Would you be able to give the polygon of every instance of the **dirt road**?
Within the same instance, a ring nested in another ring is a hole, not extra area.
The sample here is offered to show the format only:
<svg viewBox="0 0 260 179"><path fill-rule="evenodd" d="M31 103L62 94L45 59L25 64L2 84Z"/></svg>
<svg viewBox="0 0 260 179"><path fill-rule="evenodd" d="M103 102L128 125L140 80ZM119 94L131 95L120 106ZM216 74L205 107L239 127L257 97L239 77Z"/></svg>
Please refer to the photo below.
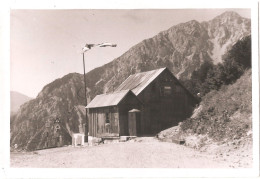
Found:
<svg viewBox="0 0 260 179"><path fill-rule="evenodd" d="M155 168L153 167L160 168L227 168L231 167L230 163L219 159L214 155L206 154L184 146L175 144L173 143L161 142L153 138L139 138L135 141L132 141L108 144L104 144L96 146L92 146L76 147L68 146L60 148L56 148L24 153L11 153L11 167L21 167L58 168L108 168Z"/></svg>

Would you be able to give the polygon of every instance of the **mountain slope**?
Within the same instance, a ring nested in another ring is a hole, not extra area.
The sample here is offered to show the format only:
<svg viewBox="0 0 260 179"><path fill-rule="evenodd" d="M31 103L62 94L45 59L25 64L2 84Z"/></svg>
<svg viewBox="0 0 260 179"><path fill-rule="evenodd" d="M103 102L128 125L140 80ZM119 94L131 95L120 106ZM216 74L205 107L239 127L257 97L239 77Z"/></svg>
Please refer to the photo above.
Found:
<svg viewBox="0 0 260 179"><path fill-rule="evenodd" d="M228 11L218 16L212 20L206 23L203 23L204 27L209 30L208 31L209 36L209 40L211 43L213 48L211 50L210 56L215 63L221 62L221 58L224 53L242 37L243 37L247 36L251 34L251 23L249 19L243 18L236 13L231 11Z"/></svg>
<svg viewBox="0 0 260 179"><path fill-rule="evenodd" d="M249 19L240 16L234 12L227 12L209 21L200 23L194 20L176 25L165 31L161 32L152 38L144 40L130 49L120 57L109 63L92 71L92 83L90 83L89 87L97 82L101 80L103 82L93 91L104 92L111 91L121 83L124 79L130 75L138 72L151 70L162 67L168 67L179 79L185 79L190 78L191 74L194 70L199 68L202 63L206 60L212 61L215 63L221 62L221 57L236 41L250 34L251 23Z"/></svg>
<svg viewBox="0 0 260 179"><path fill-rule="evenodd" d="M251 83L252 79L251 74L251 70L247 70L245 74L232 85L224 86L218 91L212 91L209 93L202 99L200 111L192 116L195 120L192 120L186 123L182 126L184 130L193 129L194 132L200 134L207 134L214 139L218 141L226 138L231 140L234 139L239 139L247 134L252 128L252 87ZM192 122L200 122L196 125ZM189 126L184 126L187 124Z"/></svg>
<svg viewBox="0 0 260 179"><path fill-rule="evenodd" d="M185 145L207 153L214 154L216 159L230 162L230 167L236 168L253 167L252 132L252 83L251 69L245 72L234 84L222 87L219 91L212 91L203 98L201 104L194 112L191 118L185 121L179 125L168 129L158 134L158 139L165 140L180 139L185 140Z"/></svg>
<svg viewBox="0 0 260 179"><path fill-rule="evenodd" d="M36 99L34 99L29 102L22 105L20 109L11 119L11 146L17 144L19 148L23 148L29 150L31 150L44 147L46 140L45 134L46 128L46 123L51 120L51 126L55 119L59 118L61 122L61 131L64 135L64 144L69 144L71 141L71 134L74 133L83 132L83 121L85 113L84 105L84 98L82 97L83 77L82 75L75 73L69 74L60 79L58 79L48 85L46 85Z"/></svg>
<svg viewBox="0 0 260 179"><path fill-rule="evenodd" d="M215 45L219 44L227 49L229 43L239 39L250 33L250 20L241 17L235 13L224 13L211 21L200 23L194 20L176 25L165 31L161 32L152 38L144 40L131 48L121 56L111 62L91 71L86 74L88 101L98 94L112 91L130 75L138 72L151 70L163 67L168 67L178 78L190 78L191 73L207 60L211 61L214 54L223 54L218 49L214 51ZM84 108L84 91L83 76L76 73L71 73L45 86L35 99L23 105L16 115L11 118L11 146L17 143L20 148L33 150L34 149L43 147L46 140L45 133L45 125L48 120L54 120L59 117L61 121L62 131L66 135L64 139L66 144L70 142L72 133L83 131L84 117L85 113ZM218 34L223 34L221 26L225 29L225 33L230 35L223 36ZM215 39L216 43L212 43L212 39Z"/></svg>
<svg viewBox="0 0 260 179"><path fill-rule="evenodd" d="M231 147L237 144L242 145L246 143L251 143L252 139L252 88L251 81L252 83L251 69L245 72L233 85L224 86L218 91L214 90L204 96L198 108L194 110L194 112L190 119L185 120L177 127L170 128L164 131L159 134L159 138L181 138L186 140L188 145L199 148L207 144L216 143L224 144L235 143L231 145ZM193 144L190 140L190 137L194 139ZM196 138L196 146L194 142Z"/></svg>
<svg viewBox="0 0 260 179"><path fill-rule="evenodd" d="M32 99L32 98L29 97L18 92L14 91L10 91L10 97L11 101L10 99L11 105L11 113L14 113L18 111L21 105L28 101Z"/></svg>

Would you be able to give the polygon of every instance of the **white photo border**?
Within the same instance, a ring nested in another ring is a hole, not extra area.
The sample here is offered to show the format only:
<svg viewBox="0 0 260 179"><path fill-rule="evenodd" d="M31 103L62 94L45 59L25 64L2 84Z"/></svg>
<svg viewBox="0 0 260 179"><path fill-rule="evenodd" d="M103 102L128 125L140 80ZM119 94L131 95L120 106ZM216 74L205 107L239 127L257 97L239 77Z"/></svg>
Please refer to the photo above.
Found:
<svg viewBox="0 0 260 179"><path fill-rule="evenodd" d="M162 178L165 177L184 177L188 178L201 177L254 177L259 176L259 93L258 52L259 48L258 43L259 36L258 19L258 1L251 1L231 0L227 1L221 0L216 1L198 0L194 1L190 0L177 1L167 0L162 1L150 0L97 0L93 1L79 0L68 1L54 0L39 1L27 0L14 0L4 4L1 8L1 40L1 57L0 72L1 90L0 99L2 99L1 106L0 121L2 134L1 139L4 145L1 145L1 156L2 162L0 162L1 166L1 175L5 178L90 178L125 177L123 178L144 177ZM21 168L10 168L10 112L10 28L10 10L13 9L211 9L221 8L251 8L252 52L252 81L253 131L253 153L254 157L253 164L253 168L247 169L164 169L160 168L152 169L128 169L124 168L120 169L77 169L63 168L59 169Z"/></svg>

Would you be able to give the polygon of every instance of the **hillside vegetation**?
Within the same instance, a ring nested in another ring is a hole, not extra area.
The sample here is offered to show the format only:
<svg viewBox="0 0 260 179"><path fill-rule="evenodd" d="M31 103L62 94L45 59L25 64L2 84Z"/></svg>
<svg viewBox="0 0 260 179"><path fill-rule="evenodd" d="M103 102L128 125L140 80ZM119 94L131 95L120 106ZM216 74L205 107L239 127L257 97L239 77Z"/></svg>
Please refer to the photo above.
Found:
<svg viewBox="0 0 260 179"><path fill-rule="evenodd" d="M252 97L251 90L252 92L251 79L251 69L248 69L234 84L222 86L220 90L214 90L210 92L203 97L200 105L196 108L192 117L188 119L176 126L163 131L158 134L158 138L163 141L180 140L184 140L185 144L184 145L198 150L202 152L207 152L204 154L214 154L214 159L230 163L230 167L237 168L246 166L247 167L252 167L253 162L252 137Z"/></svg>
<svg viewBox="0 0 260 179"><path fill-rule="evenodd" d="M198 70L193 72L191 80L185 81L185 85L192 90L190 85L194 85L192 93L201 92L202 94L201 102L190 118L180 123L178 127L174 127L164 131L159 134L159 138L170 138L185 139L190 146L199 148L207 144L217 143L218 144L227 144L232 143L232 145L237 144L240 146L240 144L250 143L252 139L252 92L251 61L251 37L249 36L238 41L227 53L223 55L223 63L215 65L209 62L205 62ZM193 142L189 139L193 138Z"/></svg>
<svg viewBox="0 0 260 179"><path fill-rule="evenodd" d="M240 139L241 137L245 137L252 128L252 97L251 90L252 92L251 79L251 70L248 70L237 82L231 85L224 86L219 90L213 90L203 97L200 106L200 111L195 114L189 119L183 122L180 126L183 132L188 133L203 134L207 134L211 138L217 141L222 141L226 139Z"/></svg>
<svg viewBox="0 0 260 179"><path fill-rule="evenodd" d="M222 85L228 85L234 83L245 71L247 69L251 68L251 36L247 36L237 41L232 47L232 48L223 55L222 58L223 63L213 64L213 61L206 61L196 70L192 74L190 79L183 80L184 85L195 95L199 92L201 96L203 96L212 90L219 90Z"/></svg>
<svg viewBox="0 0 260 179"><path fill-rule="evenodd" d="M19 149L32 150L45 148L48 136L54 136L54 130L53 125L56 118L60 119L61 131L63 136L63 140L64 144L71 144L71 137L72 133L83 132L83 125L85 121L83 121L85 114L83 93L82 92L84 88L82 88L83 84L83 75L75 73L71 73L45 86L36 99L34 99L22 105L19 110L15 115L11 116L11 121L10 125L11 129L11 150L13 145L17 144ZM51 125L51 131L45 126L49 121ZM47 132L49 133L47 136Z"/></svg>

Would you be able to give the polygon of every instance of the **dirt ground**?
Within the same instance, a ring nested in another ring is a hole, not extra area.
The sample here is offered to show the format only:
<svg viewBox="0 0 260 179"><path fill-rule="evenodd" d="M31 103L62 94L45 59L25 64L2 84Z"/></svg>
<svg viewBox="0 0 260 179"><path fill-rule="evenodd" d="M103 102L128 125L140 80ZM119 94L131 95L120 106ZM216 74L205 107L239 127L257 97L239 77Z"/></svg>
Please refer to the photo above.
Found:
<svg viewBox="0 0 260 179"><path fill-rule="evenodd" d="M252 167L252 158L246 154L241 158L234 158L234 155L217 155L199 151L185 146L167 142L161 142L152 137L144 137L124 142L115 143L96 145L98 146L85 146L79 147L67 146L59 148L48 149L31 152L12 152L10 162L12 168L24 168L28 167L33 168L235 168L245 168ZM238 165L234 165L236 161Z"/></svg>

